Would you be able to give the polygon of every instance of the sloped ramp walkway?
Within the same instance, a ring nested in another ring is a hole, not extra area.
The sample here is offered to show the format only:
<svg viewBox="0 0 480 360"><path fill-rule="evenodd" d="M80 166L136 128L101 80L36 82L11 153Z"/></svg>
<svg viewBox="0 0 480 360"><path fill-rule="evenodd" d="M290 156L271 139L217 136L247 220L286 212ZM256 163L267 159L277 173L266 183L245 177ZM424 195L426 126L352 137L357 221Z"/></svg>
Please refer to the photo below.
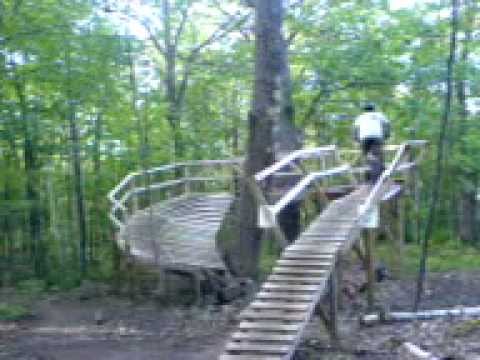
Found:
<svg viewBox="0 0 480 360"><path fill-rule="evenodd" d="M223 270L225 266L216 250L215 243L215 236L221 224L222 220L232 201L231 195L222 193L223 194L192 194L179 197L154 205L150 208L134 212L127 221L124 228L119 235L119 242L124 245L129 245L130 253L142 262L168 268L206 268Z"/></svg>
<svg viewBox="0 0 480 360"><path fill-rule="evenodd" d="M368 196L369 186L361 186L352 193L340 199L333 201L300 237L283 251L272 272L251 303L240 315L240 323L226 346L226 352L220 356L220 360L275 360L291 358L307 324L312 316L316 305L326 290L329 277L334 268L337 256L341 250L349 249L360 234L358 207Z"/></svg>

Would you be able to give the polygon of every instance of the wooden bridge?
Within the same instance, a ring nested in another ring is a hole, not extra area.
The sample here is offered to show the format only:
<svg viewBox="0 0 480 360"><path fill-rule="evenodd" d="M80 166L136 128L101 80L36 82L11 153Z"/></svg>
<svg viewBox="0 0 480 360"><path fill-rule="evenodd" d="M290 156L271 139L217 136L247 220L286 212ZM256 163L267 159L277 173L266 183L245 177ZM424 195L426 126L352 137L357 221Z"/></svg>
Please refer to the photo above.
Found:
<svg viewBox="0 0 480 360"><path fill-rule="evenodd" d="M341 151L333 146L297 151L254 176L260 189L267 178L303 177L292 187L272 197L265 193L265 198L277 200L272 204L262 204L258 209L259 227L277 228L276 220L281 211L293 201L312 193L325 198L328 188L347 183L352 191L338 199L330 201L294 242L284 248L271 273L251 303L240 315L240 322L227 344L220 360L243 359L256 360L291 359L304 331L324 294L329 294L329 314L321 313L333 337L338 333L336 329L338 265L343 254L358 245L362 228L377 227L379 204L400 194L401 186L392 180L392 174L414 169L419 160L425 141L411 141L402 145L389 147L388 166L375 185L358 184L358 176L364 169L350 165L355 151ZM172 165L128 175L109 195L112 204L111 219L119 228L117 242L143 261L165 267L202 267L220 269L226 268L215 249L215 234L232 200L235 186L235 166L239 161L208 161ZM369 304L373 303L374 265L372 256L373 238L366 237L363 253L367 271ZM139 186L139 178L144 178L144 186Z"/></svg>

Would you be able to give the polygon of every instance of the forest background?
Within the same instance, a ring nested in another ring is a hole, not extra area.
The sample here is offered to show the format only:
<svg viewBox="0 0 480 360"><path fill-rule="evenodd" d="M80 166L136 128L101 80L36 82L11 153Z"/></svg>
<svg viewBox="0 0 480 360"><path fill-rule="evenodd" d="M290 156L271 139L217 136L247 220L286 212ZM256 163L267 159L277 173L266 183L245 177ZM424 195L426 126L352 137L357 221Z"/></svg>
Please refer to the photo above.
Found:
<svg viewBox="0 0 480 360"><path fill-rule="evenodd" d="M43 287L71 288L85 279L108 281L115 277L118 254L114 245L106 195L128 172L188 159L218 159L242 156L246 145L254 76L254 24L251 5L246 1L190 0L126 1L1 0L0 7L0 280L4 286L39 278ZM411 224L416 216L426 225L432 204L432 189L439 171L439 200L432 228L433 249L451 249L468 256L466 266L478 265L479 226L478 197L480 162L480 38L478 6L474 0L452 1L421 1L409 7L394 8L387 0L346 1L285 0L286 17L284 26L291 74L295 125L304 131L306 147L331 144L352 148L351 124L365 99L376 102L392 121L393 136L390 142L396 144L408 139L426 139L431 141L421 176L423 185L420 212L409 216ZM407 235L413 254L418 253L413 227L407 222ZM456 41L452 53L452 33Z"/></svg>

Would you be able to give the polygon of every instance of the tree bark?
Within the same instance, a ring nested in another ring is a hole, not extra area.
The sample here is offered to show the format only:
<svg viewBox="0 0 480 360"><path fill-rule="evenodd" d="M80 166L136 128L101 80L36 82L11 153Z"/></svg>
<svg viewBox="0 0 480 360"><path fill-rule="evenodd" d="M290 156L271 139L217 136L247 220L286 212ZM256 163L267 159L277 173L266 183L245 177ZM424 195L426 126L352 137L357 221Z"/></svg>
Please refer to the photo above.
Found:
<svg viewBox="0 0 480 360"><path fill-rule="evenodd" d="M447 137L447 131L451 115L451 106L453 94L453 75L455 60L458 24L458 0L451 0L451 17L450 46L449 57L447 63L447 70L446 81L447 89L445 97L445 103L444 108L437 145L437 153L435 165L435 172L432 187L431 201L423 239L419 270L415 300L414 309L417 310L419 306L423 292L426 275L427 262L428 256L429 244L433 231L437 206L439 198L440 187L443 176L443 168L444 154Z"/></svg>
<svg viewBox="0 0 480 360"><path fill-rule="evenodd" d="M282 84L282 74L285 68L281 57L284 53L284 41L282 36L283 9L281 0L258 0L256 6L256 15L255 20L256 32L255 85L254 97L252 107L249 117L249 137L246 160L244 167L244 176L250 178L256 173L272 163L274 159L273 127L275 122L279 122L282 110L281 106L282 96L281 88ZM254 277L258 276L258 262L260 253L262 232L257 225L257 214L258 202L249 186L245 181L241 188L240 207L240 225L239 253L242 260L239 267L239 275Z"/></svg>
<svg viewBox="0 0 480 360"><path fill-rule="evenodd" d="M461 188L455 192L457 194L458 218L458 234L461 241L469 243L476 244L478 240L477 229L477 201L478 175L476 171L456 165L461 178L455 184ZM470 51L470 46L472 39L472 33L475 16L477 9L473 2L469 0L465 1L464 13L466 18L465 25L465 39L462 43L461 62L463 71L457 83L457 100L459 104L459 122L457 138L459 142L459 152L461 156L466 156L468 152L463 136L466 134L468 125L467 96L467 76L466 72Z"/></svg>
<svg viewBox="0 0 480 360"><path fill-rule="evenodd" d="M75 198L75 203L79 235L79 250L80 270L83 277L86 274L87 268L87 246L88 242L87 237L87 228L84 191L80 149L80 142L75 107L76 101L73 97L71 84L71 54L70 45L67 44L66 56L67 76L67 80L66 89L68 105L68 122L70 135L71 147L73 182L73 190Z"/></svg>
<svg viewBox="0 0 480 360"><path fill-rule="evenodd" d="M33 121L33 114L29 113L26 97L24 80L18 78L15 83L16 94L18 98L20 107L20 115L23 123L24 139L23 146L24 162L26 177L25 189L26 193L26 198L29 203L29 216L30 254L33 260L35 273L39 276L41 275L43 262L41 258L41 221L40 198L38 190L38 171L39 169L37 155L37 137L35 125Z"/></svg>

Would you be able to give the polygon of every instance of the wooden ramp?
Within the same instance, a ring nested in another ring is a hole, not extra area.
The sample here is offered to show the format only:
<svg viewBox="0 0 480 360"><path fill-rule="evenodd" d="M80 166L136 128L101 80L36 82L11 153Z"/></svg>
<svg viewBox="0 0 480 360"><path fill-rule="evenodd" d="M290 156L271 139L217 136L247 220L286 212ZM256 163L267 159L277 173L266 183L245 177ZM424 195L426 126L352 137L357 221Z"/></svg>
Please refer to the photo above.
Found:
<svg viewBox="0 0 480 360"><path fill-rule="evenodd" d="M307 324L310 320L317 304L326 290L329 277L335 266L337 256L343 250L349 249L360 234L358 207L367 198L370 187L360 186L350 194L332 202L298 239L284 250L271 273L252 302L240 315L240 323L232 335L220 360L275 360L291 358Z"/></svg>
<svg viewBox="0 0 480 360"><path fill-rule="evenodd" d="M231 194L189 194L153 205L151 208L136 211L129 217L119 235L119 243L124 246L128 244L131 254L141 261L150 264L155 264L167 268L197 268L224 269L225 265L216 250L215 243L215 236L221 224L222 220L232 201Z"/></svg>

